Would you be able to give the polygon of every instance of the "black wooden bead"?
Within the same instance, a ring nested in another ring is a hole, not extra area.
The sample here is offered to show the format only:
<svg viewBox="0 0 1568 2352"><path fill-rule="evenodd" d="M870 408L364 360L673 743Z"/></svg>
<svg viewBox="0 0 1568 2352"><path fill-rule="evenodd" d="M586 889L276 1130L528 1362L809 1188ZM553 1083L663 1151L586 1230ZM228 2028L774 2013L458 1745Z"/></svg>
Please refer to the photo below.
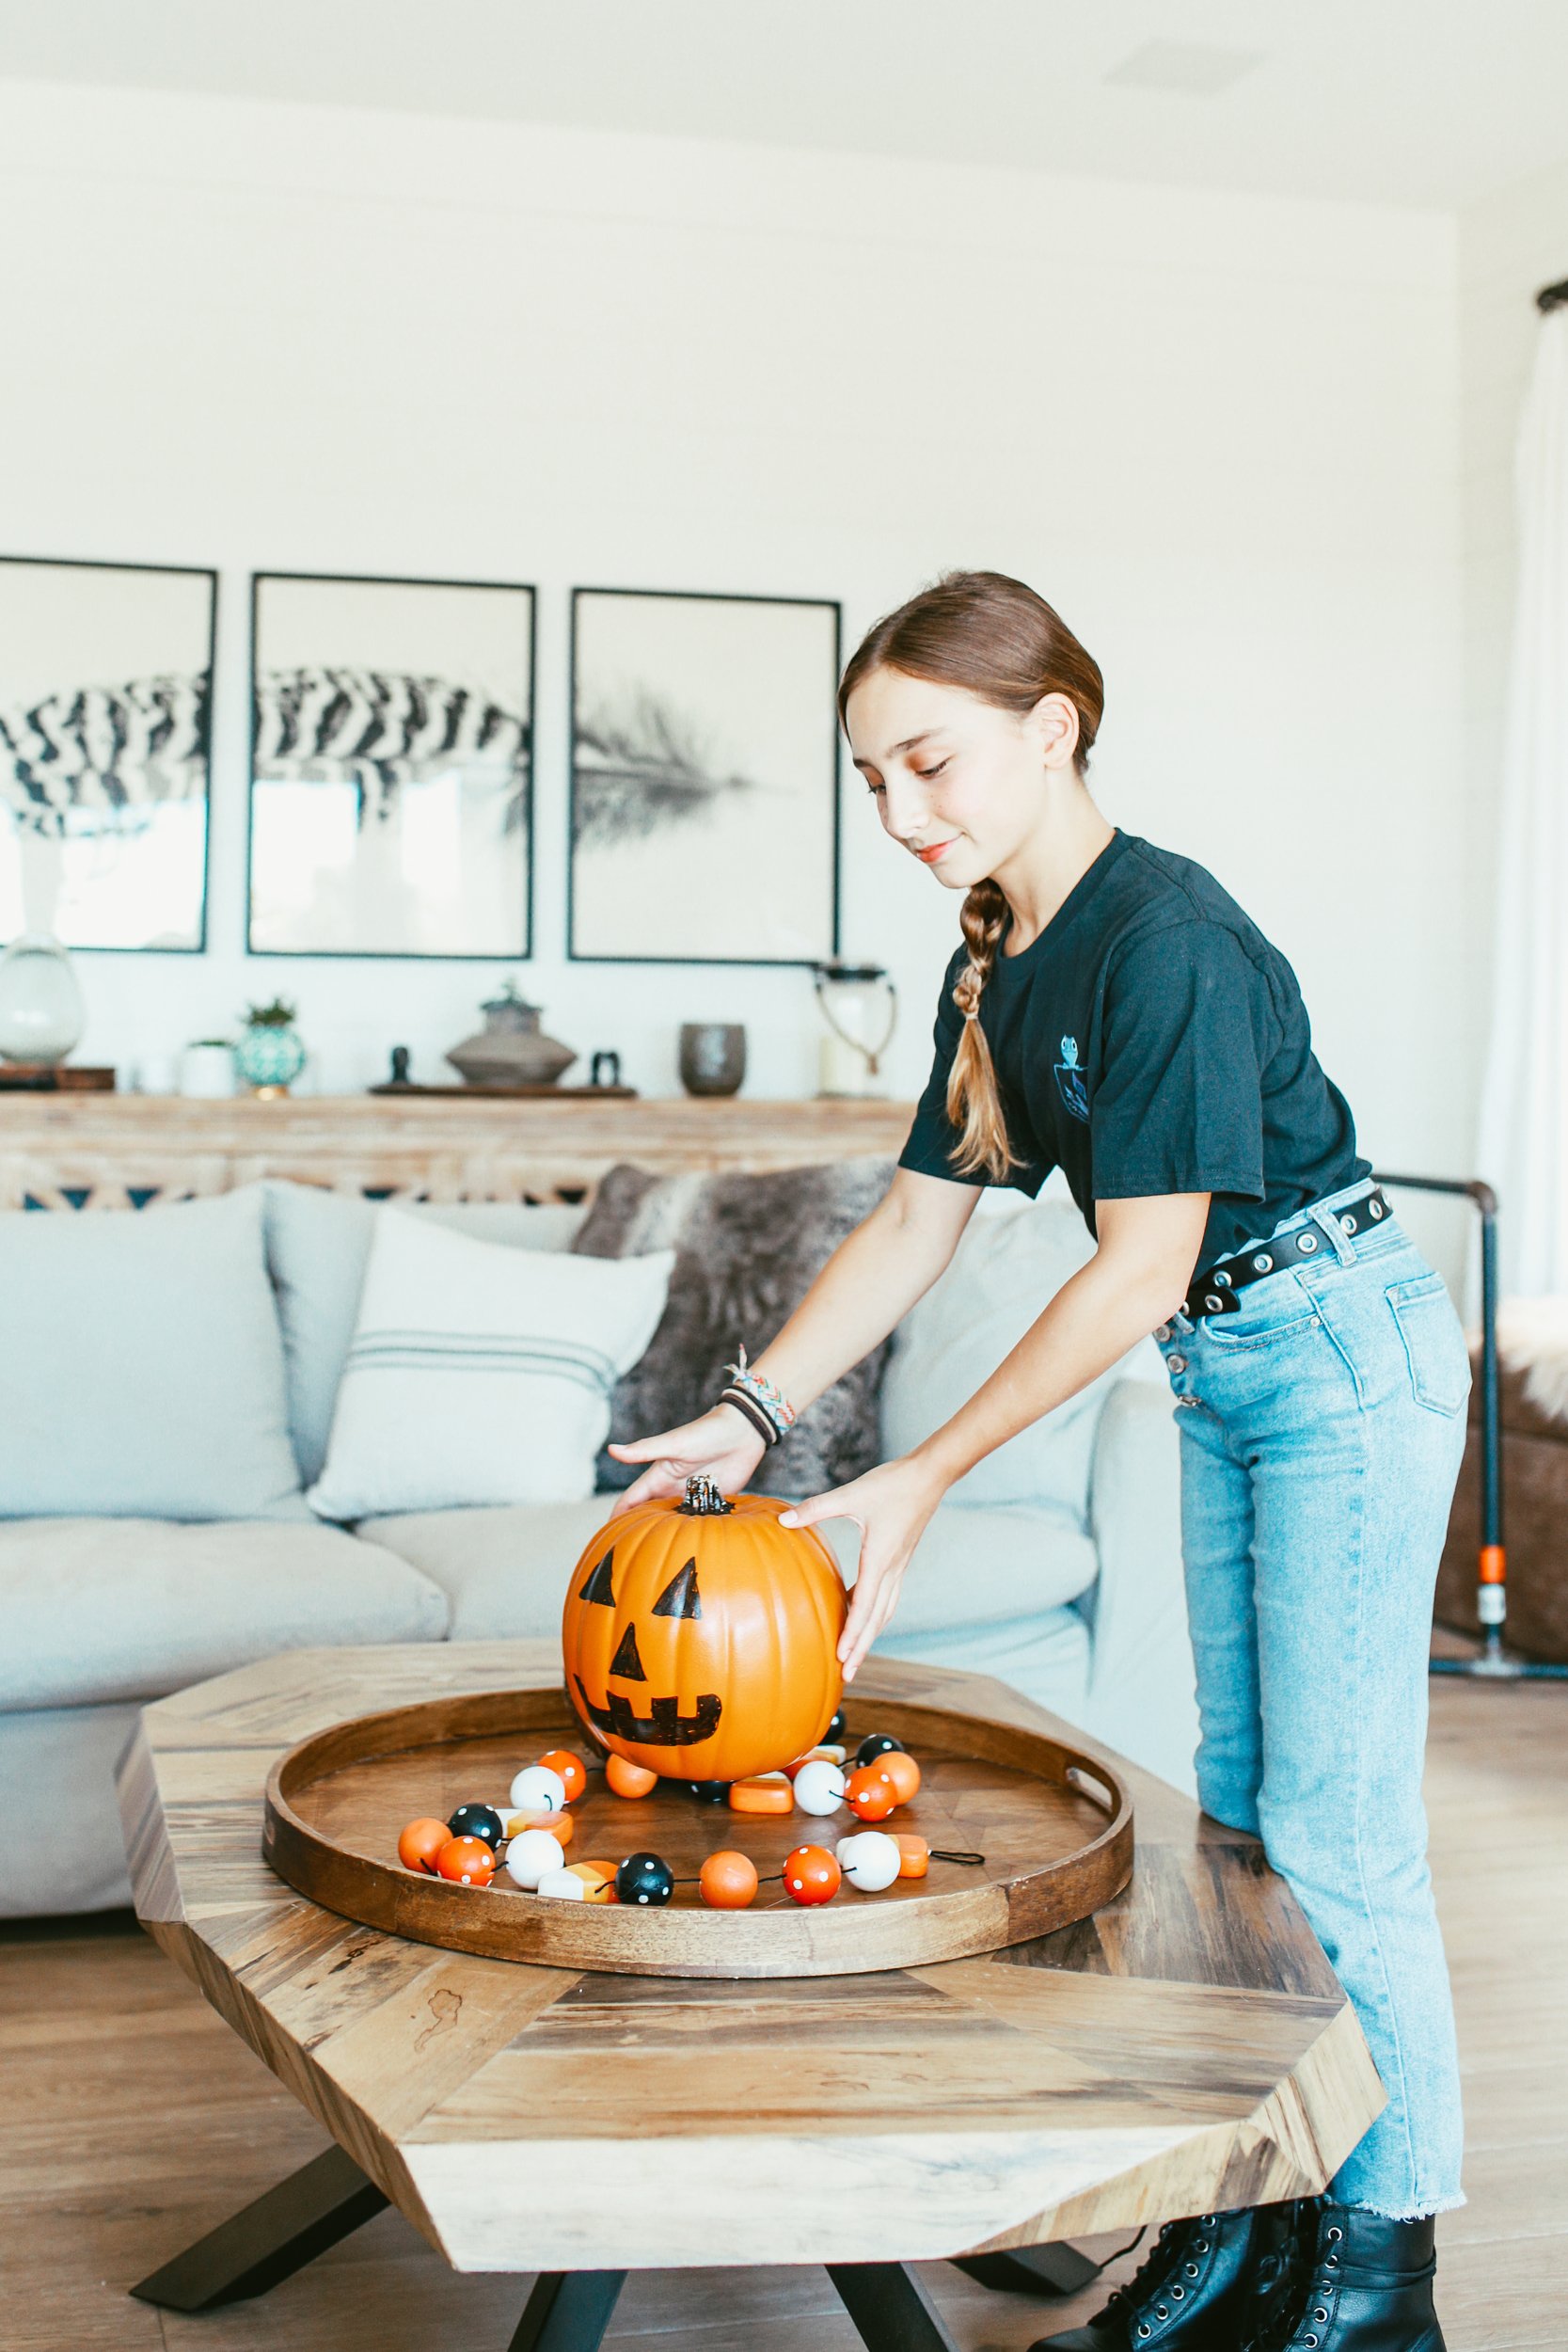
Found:
<svg viewBox="0 0 1568 2352"><path fill-rule="evenodd" d="M901 1742L886 1734L871 1734L862 1740L856 1752L857 1764L863 1766L874 1761L884 1754L900 1751Z"/></svg>
<svg viewBox="0 0 1568 2352"><path fill-rule="evenodd" d="M615 1874L616 1894L620 1903L648 1907L662 1906L670 1901L673 1888L673 1876L669 1865L655 1853L643 1851L629 1856L621 1863Z"/></svg>
<svg viewBox="0 0 1568 2352"><path fill-rule="evenodd" d="M727 1803L730 1784L721 1780L700 1780L689 1783L691 1793L702 1803L722 1804Z"/></svg>
<svg viewBox="0 0 1568 2352"><path fill-rule="evenodd" d="M505 1836L504 1822L496 1808L483 1803L472 1802L460 1804L449 1819L448 1826L453 1836L473 1836L481 1839L494 1851L499 1848Z"/></svg>
<svg viewBox="0 0 1568 2352"><path fill-rule="evenodd" d="M844 1740L846 1723L845 1710L841 1706L834 1714L824 1735L824 1743L841 1744Z"/></svg>

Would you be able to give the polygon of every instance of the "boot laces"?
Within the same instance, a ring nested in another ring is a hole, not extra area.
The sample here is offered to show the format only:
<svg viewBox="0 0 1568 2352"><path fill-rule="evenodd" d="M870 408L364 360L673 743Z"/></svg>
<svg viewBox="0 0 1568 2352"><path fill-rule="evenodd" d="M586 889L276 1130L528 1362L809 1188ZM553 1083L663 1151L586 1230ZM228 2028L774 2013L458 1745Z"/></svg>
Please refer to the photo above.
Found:
<svg viewBox="0 0 1568 2352"><path fill-rule="evenodd" d="M1208 2254L1212 2241L1210 2234L1218 2224L1218 2215L1208 2215L1195 2218L1185 2218L1164 2224L1137 2271L1121 2286L1113 2291L1099 2317L1102 2320L1113 2315L1124 2321L1131 2339L1140 2342L1153 2334L1148 2322L1139 2317L1140 2308L1148 2307L1162 2291L1166 2291L1179 2304L1188 2293L1187 2280L1197 2278L1200 2265L1192 2258ZM1157 2314L1163 2319L1167 2313L1162 2309Z"/></svg>
<svg viewBox="0 0 1568 2352"><path fill-rule="evenodd" d="M1308 2261L1298 2260L1298 2285L1284 2296L1269 2322L1247 2342L1244 2352L1319 2352L1334 2310L1333 2297L1339 2282L1343 2230L1333 2223L1323 2231Z"/></svg>

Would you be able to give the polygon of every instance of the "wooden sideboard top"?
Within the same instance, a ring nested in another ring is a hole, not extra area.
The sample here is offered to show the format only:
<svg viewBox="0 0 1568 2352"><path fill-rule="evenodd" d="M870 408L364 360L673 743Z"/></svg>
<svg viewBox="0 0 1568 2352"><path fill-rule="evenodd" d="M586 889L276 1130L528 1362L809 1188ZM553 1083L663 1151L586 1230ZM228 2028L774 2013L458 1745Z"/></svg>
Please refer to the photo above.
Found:
<svg viewBox="0 0 1568 2352"><path fill-rule="evenodd" d="M474 1095L238 1096L213 1101L113 1092L0 1095L0 1209L130 1208L221 1192L263 1177L283 1177L380 1199L537 1200L588 1199L607 1168L626 1158L663 1171L768 1168L855 1156L895 1156L910 1131L913 1102L844 1098L639 1097L488 1098Z"/></svg>

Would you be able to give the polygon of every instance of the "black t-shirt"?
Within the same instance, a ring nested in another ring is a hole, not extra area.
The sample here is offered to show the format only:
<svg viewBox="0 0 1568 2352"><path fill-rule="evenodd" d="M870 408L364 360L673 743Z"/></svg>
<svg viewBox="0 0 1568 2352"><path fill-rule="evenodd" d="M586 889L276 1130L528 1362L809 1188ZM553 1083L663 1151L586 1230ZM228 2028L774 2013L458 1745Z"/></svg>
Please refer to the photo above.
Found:
<svg viewBox="0 0 1568 2352"><path fill-rule="evenodd" d="M1023 1162L1001 1181L1033 1195L1059 1165L1092 1234L1095 1200L1206 1191L1213 1195L1198 1264L1269 1234L1283 1218L1371 1172L1356 1149L1352 1113L1313 1056L1307 1015L1292 968L1203 866L1118 830L1037 938L1013 958L1003 936L982 994L979 1019L992 1056L1009 1143ZM934 1027L934 1062L898 1165L927 1174L983 1185L984 1173L959 1178L947 1159L958 1137L945 1112L946 1079L963 1021L950 994L968 956L961 945L948 965Z"/></svg>

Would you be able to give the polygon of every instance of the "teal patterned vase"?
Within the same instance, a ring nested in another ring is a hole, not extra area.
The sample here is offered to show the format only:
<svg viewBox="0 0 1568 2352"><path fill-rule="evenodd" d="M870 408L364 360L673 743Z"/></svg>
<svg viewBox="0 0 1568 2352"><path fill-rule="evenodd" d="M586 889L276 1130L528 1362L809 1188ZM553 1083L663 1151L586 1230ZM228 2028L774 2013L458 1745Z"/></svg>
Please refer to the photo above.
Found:
<svg viewBox="0 0 1568 2352"><path fill-rule="evenodd" d="M235 1065L242 1082L257 1093L283 1093L301 1073L309 1055L296 1030L287 1024L253 1022L245 1027L235 1052Z"/></svg>

